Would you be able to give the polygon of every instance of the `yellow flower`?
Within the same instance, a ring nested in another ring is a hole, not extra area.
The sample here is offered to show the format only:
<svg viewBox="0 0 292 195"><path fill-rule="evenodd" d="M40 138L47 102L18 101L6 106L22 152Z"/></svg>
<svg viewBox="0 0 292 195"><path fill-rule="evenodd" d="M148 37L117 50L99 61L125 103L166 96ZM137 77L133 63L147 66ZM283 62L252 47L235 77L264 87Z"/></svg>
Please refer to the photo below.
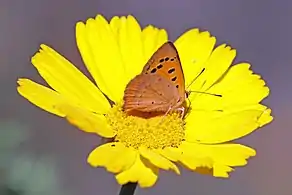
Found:
<svg viewBox="0 0 292 195"><path fill-rule="evenodd" d="M124 91L127 84L133 77L140 73L144 65L153 53L164 43L168 40L166 31L150 25L142 29L133 16L123 17L114 17L108 22L99 14L95 19L89 18L86 23L78 22L76 26L76 34L77 44L85 64L95 81L95 85L67 60L51 48L42 44L40 51L32 57L32 63L52 89L40 85L28 79L22 78L18 80L18 90L21 95L37 106L60 117L64 117L71 123L86 132L95 133L105 138L112 138L110 142L103 144L92 151L88 158L88 163L95 167L103 166L110 172L114 173L119 184L124 184L130 182L137 182L142 187L150 187L154 185L158 178L159 169L171 170L178 174L180 173L176 164L180 164L193 171L202 172L206 171L216 177L229 177L228 173L234 169L232 167L247 165L247 158L255 155L255 150L243 145L232 143L230 141L240 138L252 132L258 128L272 121L271 110L259 102L269 94L269 90L259 75L253 74L248 63L242 63L231 66L237 52L224 44L214 48L216 39L207 32L201 32L197 29L191 29L185 33L174 43L179 53L183 68L186 86L190 86L187 90L219 94L223 97L191 92L188 113L183 120L175 114L168 115L161 120L161 116L147 119L126 115L121 108ZM192 83L193 79L203 71L201 75Z"/></svg>

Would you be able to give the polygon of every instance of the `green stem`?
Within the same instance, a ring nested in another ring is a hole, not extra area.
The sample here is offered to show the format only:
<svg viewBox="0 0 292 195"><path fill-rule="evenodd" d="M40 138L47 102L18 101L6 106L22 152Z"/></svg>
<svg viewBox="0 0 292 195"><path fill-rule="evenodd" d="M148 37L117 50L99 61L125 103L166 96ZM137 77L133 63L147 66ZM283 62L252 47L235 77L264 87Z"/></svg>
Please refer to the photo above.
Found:
<svg viewBox="0 0 292 195"><path fill-rule="evenodd" d="M128 184L124 184L121 188L119 195L134 195L135 190L137 186L137 183L126 183Z"/></svg>

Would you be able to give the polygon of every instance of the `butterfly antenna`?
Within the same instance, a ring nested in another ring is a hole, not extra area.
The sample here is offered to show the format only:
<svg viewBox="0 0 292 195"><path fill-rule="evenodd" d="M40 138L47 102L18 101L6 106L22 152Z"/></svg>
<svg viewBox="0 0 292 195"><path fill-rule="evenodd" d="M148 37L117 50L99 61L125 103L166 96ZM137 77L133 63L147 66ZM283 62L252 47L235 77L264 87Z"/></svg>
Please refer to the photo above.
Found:
<svg viewBox="0 0 292 195"><path fill-rule="evenodd" d="M187 90L197 79L205 70L205 69L204 67L201 71L192 81L187 87Z"/></svg>
<svg viewBox="0 0 292 195"><path fill-rule="evenodd" d="M222 95L220 94L210 93L206 92L194 91L187 91L186 93L186 97L188 100L189 101L189 105L186 112L187 114L188 112L191 107L191 102L189 98L190 93L192 92L199 93L203 94L210 95L218 97L222 97Z"/></svg>
<svg viewBox="0 0 292 195"><path fill-rule="evenodd" d="M215 96L218 97L222 97L222 95L220 94L211 93L198 91L195 91L191 90L193 91L188 91L187 94L187 96L189 96L191 92L204 94L209 95Z"/></svg>

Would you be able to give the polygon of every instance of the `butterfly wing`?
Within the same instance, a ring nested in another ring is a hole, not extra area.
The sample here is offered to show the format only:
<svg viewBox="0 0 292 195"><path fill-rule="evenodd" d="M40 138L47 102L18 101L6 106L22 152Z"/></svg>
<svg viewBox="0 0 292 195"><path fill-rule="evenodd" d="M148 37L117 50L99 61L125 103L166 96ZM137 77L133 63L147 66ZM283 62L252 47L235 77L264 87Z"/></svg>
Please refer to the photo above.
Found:
<svg viewBox="0 0 292 195"><path fill-rule="evenodd" d="M172 42L166 42L155 52L146 64L143 69L142 74L148 74L152 75L156 74L160 75L173 84L177 89L181 98L182 103L183 102L185 98L185 81L183 71L177 50Z"/></svg>
<svg viewBox="0 0 292 195"><path fill-rule="evenodd" d="M178 92L177 88L170 82L159 75L151 74L153 75L147 74L140 74L130 81L126 88L124 95L124 103L123 107L124 111L128 112L134 110L145 112L153 112L151 111L160 112L167 112L169 108L175 105L180 98Z"/></svg>

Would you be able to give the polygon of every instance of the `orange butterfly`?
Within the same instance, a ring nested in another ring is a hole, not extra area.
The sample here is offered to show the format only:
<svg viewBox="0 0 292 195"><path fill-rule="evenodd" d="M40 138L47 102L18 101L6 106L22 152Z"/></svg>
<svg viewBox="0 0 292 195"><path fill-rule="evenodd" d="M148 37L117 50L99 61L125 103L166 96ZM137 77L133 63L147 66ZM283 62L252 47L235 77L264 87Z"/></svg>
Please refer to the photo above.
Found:
<svg viewBox="0 0 292 195"><path fill-rule="evenodd" d="M137 111L144 112L162 112L166 114L172 111L182 111L182 118L184 115L184 108L183 104L186 98L185 83L184 76L181 64L178 53L175 47L172 42L166 42L155 52L143 68L142 73L138 75L128 83L125 90L123 99L124 103L123 108L125 112Z"/></svg>

